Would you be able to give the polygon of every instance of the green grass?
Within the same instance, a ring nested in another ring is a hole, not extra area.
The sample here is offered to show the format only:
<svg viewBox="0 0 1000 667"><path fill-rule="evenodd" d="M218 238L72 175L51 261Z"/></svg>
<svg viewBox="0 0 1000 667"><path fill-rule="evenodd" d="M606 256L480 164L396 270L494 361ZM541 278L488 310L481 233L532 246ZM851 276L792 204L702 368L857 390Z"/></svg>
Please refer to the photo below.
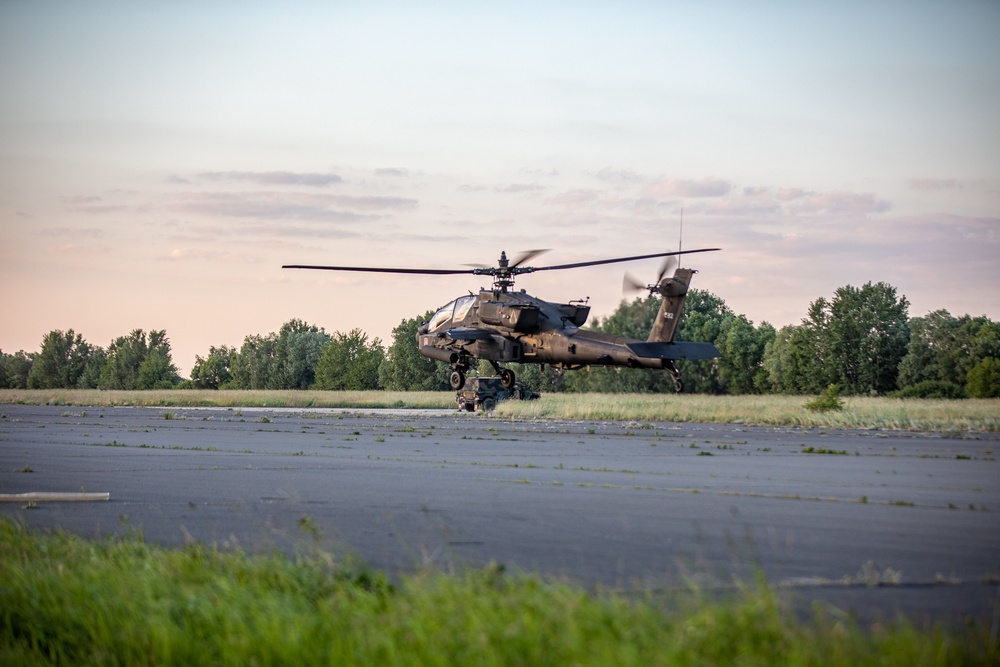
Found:
<svg viewBox="0 0 1000 667"><path fill-rule="evenodd" d="M64 533L39 534L5 520L0 523L0 664L115 664L242 665L246 664L415 665L825 665L929 665L996 664L998 655L985 630L918 629L902 620L865 629L844 618L826 618L818 612L806 621L784 611L774 590L763 584L745 586L727 600L711 600L691 592L671 597L590 592L570 584L527 575L511 575L497 565L457 574L428 571L402 577L393 584L383 575L343 563L317 548L317 535L300 558L223 551L198 544L174 551L146 543L136 534L94 542Z"/></svg>
<svg viewBox="0 0 1000 667"><path fill-rule="evenodd" d="M672 395L662 394L548 394L536 401L505 401L499 404L495 414L502 417L650 421L736 423L755 425L937 431L956 432L1000 430L1000 399L945 400L845 397L842 411L814 412L802 406L808 397L775 395L747 396Z"/></svg>
<svg viewBox="0 0 1000 667"><path fill-rule="evenodd" d="M57 389L47 390L26 390L0 389L0 404L96 406L193 407L275 407L308 408L336 407L349 408L456 408L454 392L329 391L293 390L225 390L216 391L194 390L160 390L138 391Z"/></svg>
<svg viewBox="0 0 1000 667"><path fill-rule="evenodd" d="M534 419L568 419L735 423L754 425L966 432L1000 431L1000 399L979 399L957 400L845 397L843 410L814 413L803 406L808 397L772 395L758 396L716 396L685 394L550 394L534 401L501 401L493 416ZM204 391L161 390L157 391L23 390L0 389L0 404L99 406L202 407L275 407L308 408L335 407L361 409L384 408L422 408L455 409L454 392L316 391L260 391L250 390Z"/></svg>

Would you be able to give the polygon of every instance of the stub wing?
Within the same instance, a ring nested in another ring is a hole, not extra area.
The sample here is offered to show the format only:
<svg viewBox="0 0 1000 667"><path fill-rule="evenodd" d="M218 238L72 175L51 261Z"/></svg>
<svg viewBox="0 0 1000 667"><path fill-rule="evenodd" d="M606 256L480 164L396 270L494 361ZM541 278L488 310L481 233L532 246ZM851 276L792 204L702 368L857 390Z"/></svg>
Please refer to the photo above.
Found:
<svg viewBox="0 0 1000 667"><path fill-rule="evenodd" d="M670 343L658 342L637 342L627 344L626 347L636 356L642 358L655 358L669 360L685 359L690 360L697 360L721 357L721 353L713 344L705 342L674 342Z"/></svg>
<svg viewBox="0 0 1000 667"><path fill-rule="evenodd" d="M490 340L496 332L488 329L472 327L460 327L446 330L443 334L448 338L458 341L467 341Z"/></svg>

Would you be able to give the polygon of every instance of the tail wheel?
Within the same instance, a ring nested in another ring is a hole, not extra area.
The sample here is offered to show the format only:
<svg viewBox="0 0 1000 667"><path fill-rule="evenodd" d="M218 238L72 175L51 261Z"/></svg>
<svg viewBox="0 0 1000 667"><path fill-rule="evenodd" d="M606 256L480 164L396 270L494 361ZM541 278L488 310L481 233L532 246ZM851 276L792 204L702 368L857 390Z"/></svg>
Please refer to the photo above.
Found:
<svg viewBox="0 0 1000 667"><path fill-rule="evenodd" d="M514 372L509 369L504 369L500 375L501 381L501 385L506 389L510 389L514 386L515 382L515 376Z"/></svg>

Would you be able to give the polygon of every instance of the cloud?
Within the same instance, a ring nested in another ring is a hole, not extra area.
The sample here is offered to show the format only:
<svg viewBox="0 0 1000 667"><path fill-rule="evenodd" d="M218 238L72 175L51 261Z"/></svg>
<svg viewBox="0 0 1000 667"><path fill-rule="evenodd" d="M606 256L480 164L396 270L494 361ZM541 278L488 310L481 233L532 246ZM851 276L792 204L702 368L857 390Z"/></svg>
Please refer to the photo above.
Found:
<svg viewBox="0 0 1000 667"><path fill-rule="evenodd" d="M748 196L740 197L723 198L715 201L695 204L688 209L692 213L702 213L710 215L741 216L767 214L778 214L781 210L781 205L769 196Z"/></svg>
<svg viewBox="0 0 1000 667"><path fill-rule="evenodd" d="M418 205L415 199L382 196L364 197L344 195L324 195L293 193L257 192L253 193L192 193L168 206L171 210L193 214L215 216L247 218L288 219L352 222L381 217L370 212L412 210Z"/></svg>
<svg viewBox="0 0 1000 667"><path fill-rule="evenodd" d="M796 187L786 188L780 188L775 191L776 198L782 201L791 201L802 197L810 193L801 188Z"/></svg>
<svg viewBox="0 0 1000 667"><path fill-rule="evenodd" d="M408 170L400 168L377 168L373 171L375 175L381 177L403 177L409 175Z"/></svg>
<svg viewBox="0 0 1000 667"><path fill-rule="evenodd" d="M615 169L611 167L606 167L595 173L594 177L602 181L620 184L632 184L642 182L642 177L632 170L622 169Z"/></svg>
<svg viewBox="0 0 1000 667"><path fill-rule="evenodd" d="M568 207L576 207L594 203L599 199L600 195L599 191L592 189L576 189L563 192L553 196L545 201L546 204L564 205Z"/></svg>
<svg viewBox="0 0 1000 667"><path fill-rule="evenodd" d="M74 205L90 204L101 201L100 196L69 196L60 198L60 202Z"/></svg>
<svg viewBox="0 0 1000 667"><path fill-rule="evenodd" d="M652 184L647 190L647 194L656 197L692 197L696 198L709 197L719 197L724 196L730 192L733 186L729 181L713 178L706 178L699 180L673 179L665 179Z"/></svg>
<svg viewBox="0 0 1000 667"><path fill-rule="evenodd" d="M546 188L536 183L528 183L526 184L512 184L505 186L497 186L494 190L495 192L503 194L534 194L545 190Z"/></svg>
<svg viewBox="0 0 1000 667"><path fill-rule="evenodd" d="M910 188L914 190L927 192L934 191L961 189L964 186L955 179L914 178L909 181Z"/></svg>
<svg viewBox="0 0 1000 667"><path fill-rule="evenodd" d="M833 191L822 193L812 193L803 197L792 207L792 211L798 213L868 214L885 212L891 209L891 204L887 201L877 198L873 193L854 193L842 191Z"/></svg>
<svg viewBox="0 0 1000 667"><path fill-rule="evenodd" d="M230 171L226 172L205 172L198 175L202 179L212 181L235 181L242 182L247 181L267 185L290 185L314 187L323 187L344 182L341 176L334 174L302 173L283 171L259 172Z"/></svg>
<svg viewBox="0 0 1000 667"><path fill-rule="evenodd" d="M88 205L84 206L75 206L73 210L84 213L98 215L110 213L118 213L132 210L132 207L125 205Z"/></svg>
<svg viewBox="0 0 1000 667"><path fill-rule="evenodd" d="M240 264L260 263L261 259L257 256L229 251L201 250L188 247L182 248L174 248L166 255L157 257L157 261L178 261L201 260L216 262L236 262Z"/></svg>
<svg viewBox="0 0 1000 667"><path fill-rule="evenodd" d="M38 235L64 238L71 237L80 237L97 239L104 237L104 230L97 228L83 228L61 227L48 227L38 231Z"/></svg>

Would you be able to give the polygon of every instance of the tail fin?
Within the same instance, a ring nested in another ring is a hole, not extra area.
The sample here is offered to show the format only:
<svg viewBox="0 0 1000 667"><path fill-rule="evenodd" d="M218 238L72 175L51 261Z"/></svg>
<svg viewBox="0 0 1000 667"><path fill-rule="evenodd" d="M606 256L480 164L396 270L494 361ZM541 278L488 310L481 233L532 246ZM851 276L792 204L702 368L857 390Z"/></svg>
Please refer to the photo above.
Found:
<svg viewBox="0 0 1000 667"><path fill-rule="evenodd" d="M664 277L657 287L657 291L662 295L663 300L647 342L672 342L677 328L692 276L696 271L689 269L679 268L674 271L673 277Z"/></svg>

